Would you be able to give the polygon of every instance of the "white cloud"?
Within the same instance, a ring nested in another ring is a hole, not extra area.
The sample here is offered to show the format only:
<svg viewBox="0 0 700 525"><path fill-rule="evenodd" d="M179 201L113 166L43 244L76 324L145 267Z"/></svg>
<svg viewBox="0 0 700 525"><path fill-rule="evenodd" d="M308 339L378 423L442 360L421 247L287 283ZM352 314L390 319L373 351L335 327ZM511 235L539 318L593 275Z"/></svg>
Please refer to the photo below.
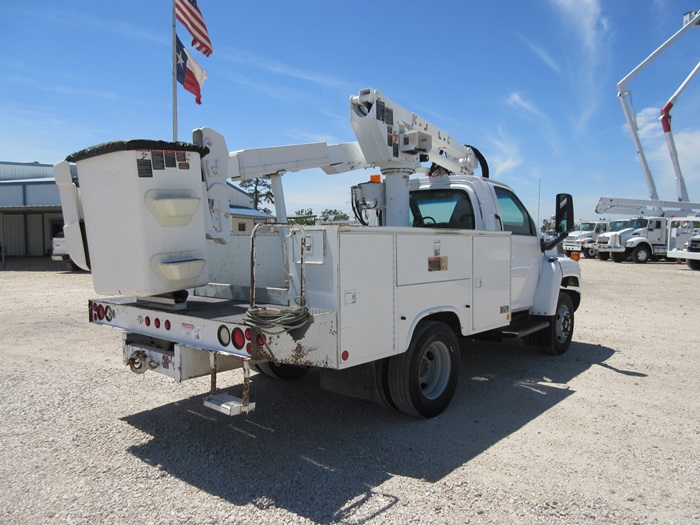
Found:
<svg viewBox="0 0 700 525"><path fill-rule="evenodd" d="M237 49L230 49L219 54L219 57L230 61L288 77L303 80L315 84L326 87L347 89L350 84L342 80L332 76L298 68L245 50Z"/></svg>
<svg viewBox="0 0 700 525"><path fill-rule="evenodd" d="M498 136L487 138L490 144L492 149L487 158L490 167L491 177L498 178L515 169L523 163L522 154L521 156L519 145L515 140L505 134L503 130L499 127L498 132Z"/></svg>
<svg viewBox="0 0 700 525"><path fill-rule="evenodd" d="M609 33L609 23L602 13L602 5L601 0L548 0L559 14L565 24L576 37L576 41L581 44L581 57L575 59L571 81L581 107L575 128L586 128L590 119L598 108L602 98L600 78L604 74L601 70L609 58L609 53L607 49L607 37Z"/></svg>
<svg viewBox="0 0 700 525"><path fill-rule="evenodd" d="M655 141L661 139L663 136L663 130L659 118L660 114L658 108L647 107L637 113L636 117L639 139L646 141ZM629 131L626 124L625 129Z"/></svg>
<svg viewBox="0 0 700 525"><path fill-rule="evenodd" d="M517 92L513 92L507 98L506 103L511 106L525 111L525 116L537 126L541 135L545 140L549 146L556 154L560 153L561 148L560 141L557 135L555 126L553 122L546 113L541 110L532 102L528 100L521 94Z"/></svg>
<svg viewBox="0 0 700 525"><path fill-rule="evenodd" d="M518 35L521 40L529 47L534 54L538 57L550 68L557 73L561 72L560 66L551 56L545 49L536 45L522 35Z"/></svg>

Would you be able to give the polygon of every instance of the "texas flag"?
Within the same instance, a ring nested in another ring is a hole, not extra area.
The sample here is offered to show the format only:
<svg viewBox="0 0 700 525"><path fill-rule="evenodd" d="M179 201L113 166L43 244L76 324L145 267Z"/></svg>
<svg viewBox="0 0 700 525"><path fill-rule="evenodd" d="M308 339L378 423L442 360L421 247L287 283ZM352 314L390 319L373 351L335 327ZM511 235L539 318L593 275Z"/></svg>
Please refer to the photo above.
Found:
<svg viewBox="0 0 700 525"><path fill-rule="evenodd" d="M197 64L184 47L178 37L176 37L176 59L177 81L181 83L185 89L189 91L195 95L195 100L197 104L201 104L201 88L207 77L205 71Z"/></svg>

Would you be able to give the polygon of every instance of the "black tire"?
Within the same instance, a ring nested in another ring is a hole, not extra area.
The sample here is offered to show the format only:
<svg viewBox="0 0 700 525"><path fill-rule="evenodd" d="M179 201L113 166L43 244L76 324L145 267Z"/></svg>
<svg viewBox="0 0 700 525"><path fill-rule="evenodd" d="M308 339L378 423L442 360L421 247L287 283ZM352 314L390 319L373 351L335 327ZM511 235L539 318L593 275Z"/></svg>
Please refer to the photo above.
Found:
<svg viewBox="0 0 700 525"><path fill-rule="evenodd" d="M608 252L598 252L598 259L602 261L606 261L609 260L610 256L610 253Z"/></svg>
<svg viewBox="0 0 700 525"><path fill-rule="evenodd" d="M626 260L627 256L625 253L621 252L612 252L611 255L612 260L616 263L620 263Z"/></svg>
<svg viewBox="0 0 700 525"><path fill-rule="evenodd" d="M551 317L546 343L543 347L544 352L551 355L561 355L567 351L572 340L574 325L574 310L573 303L569 295L565 292L560 291L555 315Z"/></svg>
<svg viewBox="0 0 700 525"><path fill-rule="evenodd" d="M459 344L455 334L446 324L428 321L417 326L407 352L391 357L388 364L388 383L391 399L398 409L407 414L427 418L435 417L444 411L451 401L458 383L460 358Z"/></svg>
<svg viewBox="0 0 700 525"><path fill-rule="evenodd" d="M644 264L648 262L652 257L651 252L647 246L643 244L641 244L634 248L632 255L632 260L637 264Z"/></svg>
<svg viewBox="0 0 700 525"><path fill-rule="evenodd" d="M308 367L285 364L276 364L272 362L263 362L252 366L257 371L267 376L277 379L294 379L303 376L308 371Z"/></svg>
<svg viewBox="0 0 700 525"><path fill-rule="evenodd" d="M700 260L687 259L687 266L691 269L696 271L700 271Z"/></svg>
<svg viewBox="0 0 700 525"><path fill-rule="evenodd" d="M584 258L590 259L591 258L595 258L596 256L596 250L593 248L584 248L582 251Z"/></svg>
<svg viewBox="0 0 700 525"><path fill-rule="evenodd" d="M388 365L389 359L385 358L375 362L374 371L375 369L375 393L374 400L377 405L383 408L396 409L397 407L391 398L391 394L389 389L388 370Z"/></svg>

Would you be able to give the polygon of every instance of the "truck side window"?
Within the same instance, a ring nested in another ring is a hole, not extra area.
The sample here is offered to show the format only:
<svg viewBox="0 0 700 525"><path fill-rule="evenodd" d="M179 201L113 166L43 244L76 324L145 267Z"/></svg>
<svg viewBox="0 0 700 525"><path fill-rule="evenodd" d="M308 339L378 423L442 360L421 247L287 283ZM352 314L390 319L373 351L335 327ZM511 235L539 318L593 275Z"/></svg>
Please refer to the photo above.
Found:
<svg viewBox="0 0 700 525"><path fill-rule="evenodd" d="M468 194L461 190L445 190L426 190L412 192L410 196L410 212L409 216L413 227L443 228L454 229L475 229L474 209Z"/></svg>
<svg viewBox="0 0 700 525"><path fill-rule="evenodd" d="M516 235L523 235L536 236L536 229L534 223L526 209L515 195L507 189L496 186L495 190L498 200L501 213L501 219L504 231L509 231Z"/></svg>

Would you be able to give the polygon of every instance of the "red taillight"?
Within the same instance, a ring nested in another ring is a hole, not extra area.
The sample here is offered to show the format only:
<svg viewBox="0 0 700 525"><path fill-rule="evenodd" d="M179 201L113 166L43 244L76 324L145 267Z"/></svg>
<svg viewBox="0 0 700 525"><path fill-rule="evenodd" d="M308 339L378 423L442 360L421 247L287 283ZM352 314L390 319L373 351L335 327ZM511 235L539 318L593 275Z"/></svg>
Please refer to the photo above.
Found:
<svg viewBox="0 0 700 525"><path fill-rule="evenodd" d="M166 320L164 324L165 329L168 331L171 329L171 324L169 320Z"/></svg>
<svg viewBox="0 0 700 525"><path fill-rule="evenodd" d="M246 351L248 354L252 354L252 345L250 342L246 344Z"/></svg>
<svg viewBox="0 0 700 525"><path fill-rule="evenodd" d="M149 316L146 316L144 321L146 326L150 326L151 324L151 320Z"/></svg>
<svg viewBox="0 0 700 525"><path fill-rule="evenodd" d="M259 346L263 346L265 344L266 340L264 334L258 334L256 340L256 341Z"/></svg>
<svg viewBox="0 0 700 525"><path fill-rule="evenodd" d="M99 305L97 309L97 315L99 320L103 320L105 315L105 309L103 305Z"/></svg>
<svg viewBox="0 0 700 525"><path fill-rule="evenodd" d="M155 328L159 329L161 325L161 322L159 318L157 318L154 320L154 324Z"/></svg>
<svg viewBox="0 0 700 525"><path fill-rule="evenodd" d="M252 333L251 329L247 328L245 331L245 339L248 340L252 340Z"/></svg>
<svg viewBox="0 0 700 525"><path fill-rule="evenodd" d="M245 343L245 336L243 331L239 328L235 328L232 332L232 338L233 344L236 349L240 350L244 347Z"/></svg>

